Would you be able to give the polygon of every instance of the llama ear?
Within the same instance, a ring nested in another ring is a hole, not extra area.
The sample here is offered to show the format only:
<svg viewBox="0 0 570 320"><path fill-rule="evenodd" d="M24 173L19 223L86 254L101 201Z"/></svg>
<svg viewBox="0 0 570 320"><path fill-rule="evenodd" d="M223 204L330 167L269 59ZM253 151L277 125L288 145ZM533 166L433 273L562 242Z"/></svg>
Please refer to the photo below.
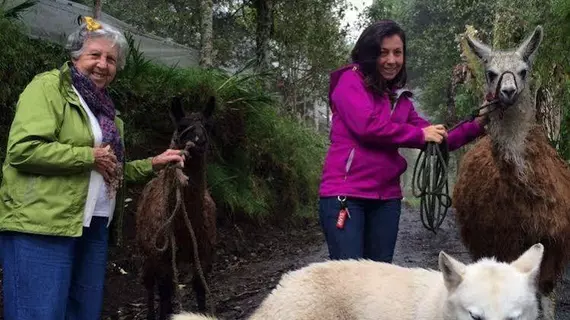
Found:
<svg viewBox="0 0 570 320"><path fill-rule="evenodd" d="M445 253L444 251L440 251L438 262L439 264L439 268L443 275L445 285L449 292L453 291L460 285L463 280L463 275L465 271L466 266Z"/></svg>
<svg viewBox="0 0 570 320"><path fill-rule="evenodd" d="M172 99L171 103L170 112L170 116L173 123L177 126L181 119L184 118L185 114L184 110L182 106L182 100L180 96L177 96Z"/></svg>
<svg viewBox="0 0 570 320"><path fill-rule="evenodd" d="M466 40L469 48L471 52L472 52L480 59L484 61L488 61L490 54L491 56L492 50L490 47L475 39L471 38L471 36L467 36Z"/></svg>
<svg viewBox="0 0 570 320"><path fill-rule="evenodd" d="M216 100L215 96L210 96L210 97L206 106L203 111L203 114L207 119L211 117L215 109L216 104Z"/></svg>
<svg viewBox="0 0 570 320"><path fill-rule="evenodd" d="M540 25L535 28L533 33L521 44L517 50L517 52L530 66L533 63L537 50L541 43L543 38L543 29Z"/></svg>
<svg viewBox="0 0 570 320"><path fill-rule="evenodd" d="M514 261L509 264L514 267L519 271L527 275L533 286L536 285L539 273L544 251L544 247L541 243L537 243L524 252L521 256Z"/></svg>

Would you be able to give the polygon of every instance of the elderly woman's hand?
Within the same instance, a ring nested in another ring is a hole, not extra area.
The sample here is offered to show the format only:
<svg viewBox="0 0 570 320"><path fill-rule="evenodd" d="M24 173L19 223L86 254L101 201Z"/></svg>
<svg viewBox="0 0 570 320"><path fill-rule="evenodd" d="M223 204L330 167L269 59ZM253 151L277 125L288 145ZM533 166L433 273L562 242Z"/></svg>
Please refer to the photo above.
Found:
<svg viewBox="0 0 570 320"><path fill-rule="evenodd" d="M102 147L95 147L93 150L95 161L95 170L101 174L106 182L109 182L116 178L117 159L109 145Z"/></svg>
<svg viewBox="0 0 570 320"><path fill-rule="evenodd" d="M164 152L152 158L152 164L153 170L157 171L163 168L169 163L178 163L182 167L184 167L185 156L184 155L184 151L172 149L169 149Z"/></svg>

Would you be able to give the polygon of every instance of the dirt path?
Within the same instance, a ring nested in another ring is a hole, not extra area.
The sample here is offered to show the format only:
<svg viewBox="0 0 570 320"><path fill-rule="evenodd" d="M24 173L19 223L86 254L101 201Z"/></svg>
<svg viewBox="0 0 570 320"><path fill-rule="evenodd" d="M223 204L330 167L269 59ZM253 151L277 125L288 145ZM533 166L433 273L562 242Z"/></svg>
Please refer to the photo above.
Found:
<svg viewBox="0 0 570 320"><path fill-rule="evenodd" d="M302 267L309 263L326 260L328 253L319 227L316 222L308 222L293 228L262 228L258 226L250 226L240 229L230 226L221 226L220 245L211 283L211 289L215 297L217 315L223 319L244 319L254 310L277 283L284 272ZM424 229L421 223L418 211L405 208L402 213L401 225L394 263L401 265L437 268L437 255L442 249L465 262L471 261L464 247L460 244L451 212L439 232L434 234ZM110 255L105 306L103 319L108 320L131 319L144 319L146 312L144 301L145 293L138 277L138 270L141 261L131 243L127 241L127 247L121 250L112 250ZM570 320L570 274L564 278L560 291L557 320ZM191 293L183 289L184 309L195 310L195 302Z"/></svg>

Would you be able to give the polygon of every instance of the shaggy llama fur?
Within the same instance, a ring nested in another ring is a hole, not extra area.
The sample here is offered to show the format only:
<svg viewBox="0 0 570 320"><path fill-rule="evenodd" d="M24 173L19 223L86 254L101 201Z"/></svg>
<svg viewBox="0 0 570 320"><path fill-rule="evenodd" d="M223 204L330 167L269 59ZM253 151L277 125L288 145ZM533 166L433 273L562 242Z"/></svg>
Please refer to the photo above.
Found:
<svg viewBox="0 0 570 320"><path fill-rule="evenodd" d="M175 281L180 267L191 266L193 275L192 284L200 311L206 311L206 289L200 277L199 267L206 278L212 267L216 235L216 206L206 187L206 152L208 143L205 123L209 120L215 101L211 100L204 113L194 113L186 115L182 108L180 101L177 99L173 102L171 114L177 129L173 137L172 148L188 150L188 154L183 169L172 166L168 166L146 185L139 201L136 219L137 241L144 257L143 274L143 282L147 290L148 320L155 318L154 303L155 286L157 286L160 299L159 308L159 319L165 320L173 313L172 298L176 292ZM196 238L200 266L195 264L192 238L183 214L185 210ZM170 235L173 235L176 251L174 264L172 260L172 250L173 246ZM180 199L177 200L176 189L179 185L183 188ZM174 219L169 219L176 210ZM164 252L158 249L165 248Z"/></svg>

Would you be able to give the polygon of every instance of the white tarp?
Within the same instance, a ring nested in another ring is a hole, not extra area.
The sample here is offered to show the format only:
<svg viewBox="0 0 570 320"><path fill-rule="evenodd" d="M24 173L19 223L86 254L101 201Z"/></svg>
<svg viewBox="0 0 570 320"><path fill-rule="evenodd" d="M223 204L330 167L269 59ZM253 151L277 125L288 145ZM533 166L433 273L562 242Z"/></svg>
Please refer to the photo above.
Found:
<svg viewBox="0 0 570 320"><path fill-rule="evenodd" d="M64 0L38 0L37 4L27 10L21 15L21 19L28 33L32 37L37 37L56 42L61 44L65 44L67 37L77 26L77 17L80 15L92 16L93 11L90 7L70 1ZM198 66L199 54L196 49L190 48L159 37L141 32L134 27L103 12L102 11L100 20L117 28L123 32L127 32L132 34L135 41L135 45L139 43L139 48L146 57L156 62L162 63L170 66L177 64L181 67ZM23 2L23 0L8 0L5 7L10 8L18 4Z"/></svg>

